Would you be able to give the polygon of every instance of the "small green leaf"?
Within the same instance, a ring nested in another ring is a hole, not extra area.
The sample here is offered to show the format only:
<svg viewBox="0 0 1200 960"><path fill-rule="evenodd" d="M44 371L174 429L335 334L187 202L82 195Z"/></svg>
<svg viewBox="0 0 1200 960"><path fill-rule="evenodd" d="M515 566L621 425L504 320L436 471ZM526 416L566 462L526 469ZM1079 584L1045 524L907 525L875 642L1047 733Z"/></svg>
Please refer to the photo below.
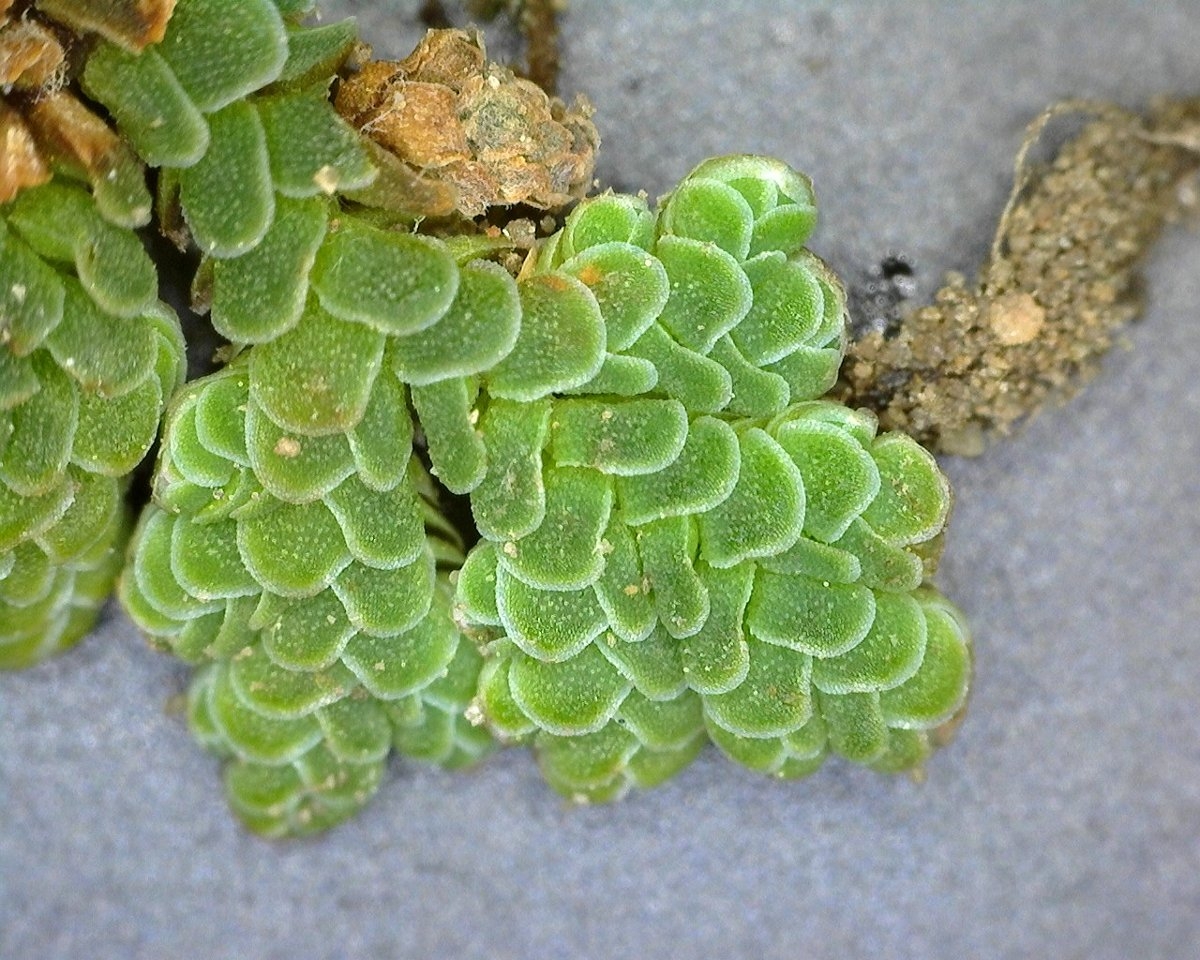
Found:
<svg viewBox="0 0 1200 960"><path fill-rule="evenodd" d="M910 595L879 592L876 596L876 613L869 632L859 644L838 656L817 660L814 665L813 684L824 692L838 694L867 692L888 689L904 682L918 670L925 653L927 634L926 620L919 605Z"/></svg>
<svg viewBox="0 0 1200 960"><path fill-rule="evenodd" d="M311 597L289 599L264 592L249 624L261 632L263 648L273 662L288 670L306 672L326 670L336 662L355 632L340 601L332 591L324 590Z"/></svg>
<svg viewBox="0 0 1200 960"><path fill-rule="evenodd" d="M745 197L734 188L719 181L691 174L670 195L659 216L659 229L665 234L714 244L739 261L746 259L755 225L753 212Z"/></svg>
<svg viewBox="0 0 1200 960"><path fill-rule="evenodd" d="M704 697L705 712L709 719L734 734L753 737L773 737L782 736L801 727L811 716L813 708L810 684L813 663L810 657L798 651L760 642L752 638L748 640L750 662L746 678L728 693L711 694Z"/></svg>
<svg viewBox="0 0 1200 960"><path fill-rule="evenodd" d="M545 479L545 513L537 529L515 541L505 542L499 560L504 567L530 585L549 590L576 590L593 584L603 572L604 560L601 539L608 524L613 502L611 483L604 475L591 470L572 467L559 467L547 472Z"/></svg>
<svg viewBox="0 0 1200 960"><path fill-rule="evenodd" d="M875 617L876 597L867 587L814 580L803 576L781 575L760 569L747 612L746 623L753 635L763 641L788 647L822 658L837 656L856 646L867 634Z"/></svg>
<svg viewBox="0 0 1200 960"><path fill-rule="evenodd" d="M510 683L512 661L509 656L498 656L485 659L480 675L479 684L478 703L485 715L489 725L497 735L507 740L518 740L534 732L538 728L514 698Z"/></svg>
<svg viewBox="0 0 1200 960"><path fill-rule="evenodd" d="M71 505L56 523L37 537L37 543L51 562L62 564L80 556L103 536L121 509L122 491L116 479L72 468L69 473L74 488L74 496Z"/></svg>
<svg viewBox="0 0 1200 960"><path fill-rule="evenodd" d="M908 593L916 589L924 579L924 568L921 558L914 553L891 545L876 534L861 516L852 522L845 533L834 546L858 558L861 565L861 583L874 589Z"/></svg>
<svg viewBox="0 0 1200 960"><path fill-rule="evenodd" d="M657 519L703 512L713 509L732 493L738 478L740 463L738 439L732 428L724 422L710 417L699 417L692 423L682 451L672 463L657 473L616 478L616 489L620 505L627 522L637 525Z"/></svg>
<svg viewBox="0 0 1200 960"><path fill-rule="evenodd" d="M413 386L411 392L413 403L426 438L432 474L451 492L462 494L471 492L482 482L487 470L488 452L475 424L479 414L474 407L478 389L463 377L422 386Z"/></svg>
<svg viewBox="0 0 1200 960"><path fill-rule="evenodd" d="M681 237L667 236L660 239L654 251L665 267L670 283L670 295L659 317L659 321L682 346L706 355L723 335L739 327L753 306L752 285L738 262L726 252L710 244Z"/></svg>
<svg viewBox="0 0 1200 960"><path fill-rule="evenodd" d="M800 536L805 514L805 488L799 469L783 449L764 430L753 428L740 434L740 467L736 485L727 499L700 516L701 553L705 560L717 567L731 567L746 559L774 555L788 549Z"/></svg>
<svg viewBox="0 0 1200 960"><path fill-rule="evenodd" d="M463 565L457 573L456 596L457 609L461 612L462 618L474 625L497 626L502 625L497 602L498 557L496 544L481 539L469 552Z"/></svg>
<svg viewBox="0 0 1200 960"><path fill-rule="evenodd" d="M477 527L481 535L491 540L504 541L522 537L539 527L545 515L545 490L542 475L542 450L547 441L551 412L550 400L527 403L494 401L488 407L480 423L480 430L486 446L488 461L486 476L472 494L471 503Z"/></svg>
<svg viewBox="0 0 1200 960"><path fill-rule="evenodd" d="M548 662L560 662L575 656L606 628L606 617L591 589L573 590L541 590L527 585L501 568L497 571L496 602L498 614L509 639L529 655Z"/></svg>
<svg viewBox="0 0 1200 960"><path fill-rule="evenodd" d="M863 763L869 762L877 758L886 750L888 742L888 730L884 723L880 709L878 693L828 694L817 692L817 703L828 728L829 744L833 750L850 760Z"/></svg>
<svg viewBox="0 0 1200 960"><path fill-rule="evenodd" d="M122 133L145 162L154 167L188 167L199 161L209 146L210 139L208 126L202 114L185 91L174 73L153 46L138 54L129 53L110 43L101 42L87 59L82 76L83 87L92 98L102 103L115 119Z"/></svg>
<svg viewBox="0 0 1200 960"><path fill-rule="evenodd" d="M451 307L459 287L459 269L444 244L434 238L374 228L362 222L347 218L328 236L317 257L310 280L326 311L341 319L364 324L386 335L414 334L437 323Z"/></svg>
<svg viewBox="0 0 1200 960"><path fill-rule="evenodd" d="M74 261L79 280L89 296L104 310L119 317L132 318L150 309L156 300L158 289L157 271L136 233L105 222L95 210L95 218L74 244Z"/></svg>
<svg viewBox="0 0 1200 960"><path fill-rule="evenodd" d="M637 357L607 353L600 370L593 378L582 385L562 392L570 394L590 394L624 396L635 396L652 392L658 382L658 372L650 361Z"/></svg>
<svg viewBox="0 0 1200 960"><path fill-rule="evenodd" d="M210 113L236 101L274 81L283 70L288 54L288 40L279 11L270 0L182 0L175 9L163 42L156 47L190 97L201 110Z"/></svg>
<svg viewBox="0 0 1200 960"><path fill-rule="evenodd" d="M238 543L245 566L263 587L282 596L298 597L311 596L330 584L351 560L338 522L322 502L318 501L306 504L276 503L275 508L253 514L238 520Z"/></svg>
<svg viewBox="0 0 1200 960"><path fill-rule="evenodd" d="M928 638L923 660L917 672L905 682L880 694L881 709L888 726L912 729L929 729L947 721L960 709L965 699L970 680L971 658L967 635L958 617L944 603L922 603L928 627Z"/></svg>
<svg viewBox="0 0 1200 960"><path fill-rule="evenodd" d="M399 483L388 492L375 491L365 485L357 476L351 475L325 498L326 505L341 525L347 546L357 561L379 569L393 569L413 563L424 551L426 541L421 509L416 492L409 483Z"/></svg>
<svg viewBox="0 0 1200 960"><path fill-rule="evenodd" d="M700 630L710 613L710 603L707 589L692 566L695 553L695 532L693 523L689 517L675 517L648 523L638 528L635 535L645 577L648 582L659 620L671 636L677 639L692 636Z"/></svg>
<svg viewBox="0 0 1200 960"><path fill-rule="evenodd" d="M494 396L514 400L531 401L550 394L582 385L591 379L600 371L605 356L606 338L604 325L596 299L584 284L564 274L533 275L519 285L522 309L520 334L512 351L489 373L488 390Z"/></svg>
<svg viewBox="0 0 1200 960"><path fill-rule="evenodd" d="M761 558L760 565L763 569L780 574L797 574L819 581L831 581L839 583L855 583L861 575L861 563L858 557L841 549L817 542L802 536L787 550L769 557Z"/></svg>
<svg viewBox="0 0 1200 960"><path fill-rule="evenodd" d="M127 393L143 382L154 366L159 351L154 328L139 319L124 319L102 311L84 292L80 284L69 279L65 283L65 306L63 320L48 337L46 345L61 367L67 372L88 392L94 392L105 398L116 397Z"/></svg>
<svg viewBox="0 0 1200 960"><path fill-rule="evenodd" d="M512 698L524 713L545 731L562 736L590 733L600 729L611 719L631 689L631 685L592 644L573 657L560 663L544 662L519 652L515 653L509 672L509 681Z"/></svg>
<svg viewBox="0 0 1200 960"><path fill-rule="evenodd" d="M342 656L344 662L373 695L390 700L424 689L446 671L459 644L459 636L452 623L444 616L430 613L408 630L397 635L377 638L361 632L351 640Z"/></svg>
<svg viewBox="0 0 1200 960"><path fill-rule="evenodd" d="M191 483L210 488L224 487L233 477L235 464L208 449L201 441L197 431L196 412L197 394L191 394L182 400L175 408L166 428L164 443L168 462Z"/></svg>
<svg viewBox="0 0 1200 960"><path fill-rule="evenodd" d="M14 356L9 350L0 348L0 410L5 413L25 402L40 389L40 384L31 364L26 358ZM4 445L8 440L10 425L6 419L0 429L0 456L3 455Z"/></svg>
<svg viewBox="0 0 1200 960"><path fill-rule="evenodd" d="M350 54L358 40L358 35L355 20L348 18L328 25L293 29L288 30L288 56L282 71L277 80L278 84L301 85L316 81L326 81L334 75L340 66ZM310 5L306 3L292 4L302 8ZM281 7L281 11L286 17L289 12Z"/></svg>
<svg viewBox="0 0 1200 960"><path fill-rule="evenodd" d="M760 366L779 360L801 345L806 345L817 329L823 316L824 302L821 286L803 262L789 261L780 253L768 253L746 263L744 269L753 291L753 302L743 321L731 333L731 338L745 357L752 363Z"/></svg>
<svg viewBox="0 0 1200 960"><path fill-rule="evenodd" d="M144 517L135 540L132 563L132 569L140 593L154 609L177 621L191 619L202 614L222 610L226 606L221 600L201 601L186 592L175 579L170 561L175 520L161 511L152 508Z"/></svg>
<svg viewBox="0 0 1200 960"><path fill-rule="evenodd" d="M70 457L73 440L78 422L77 388L55 363L48 352L40 352L32 358L31 369L38 379L39 390L11 412L11 432L0 459L0 480L18 495L39 497L61 483Z"/></svg>
<svg viewBox="0 0 1200 960"><path fill-rule="evenodd" d="M269 718L249 708L238 698L228 678L228 668L223 669L219 666L209 692L208 707L214 726L238 756L261 763L278 764L290 762L312 748L322 737L321 729L313 715L291 719Z"/></svg>
<svg viewBox="0 0 1200 960"><path fill-rule="evenodd" d="M355 678L344 668L337 664L333 670L322 672L310 672L287 669L272 661L259 643L242 650L229 661L229 682L239 699L256 712L272 718L286 719L307 716L322 707L344 699L350 695L355 685Z"/></svg>
<svg viewBox="0 0 1200 960"><path fill-rule="evenodd" d="M359 324L344 322L327 313L311 294L298 326L276 340L261 345L251 352L250 367L251 395L279 425L309 437L344 432L359 424L371 399L372 387L382 366L385 336Z"/></svg>
<svg viewBox="0 0 1200 960"><path fill-rule="evenodd" d="M197 438L203 447L219 458L231 461L241 466L249 466L250 460L247 447L245 423L249 399L247 374L243 368L236 371L228 370L205 378L198 382L198 395L195 401L195 429Z"/></svg>
<svg viewBox="0 0 1200 960"><path fill-rule="evenodd" d="M599 730L579 736L561 737L546 735L538 738L537 757L544 776L553 787L563 793L574 793L604 786L621 774L628 762L639 748L638 740L619 724L611 723Z"/></svg>
<svg viewBox="0 0 1200 960"><path fill-rule="evenodd" d="M323 497L354 472L355 466L344 434L313 437L298 436L277 426L257 404L251 403L246 415L247 449L251 467L266 491L281 500L293 503L304 503Z"/></svg>
<svg viewBox="0 0 1200 960"><path fill-rule="evenodd" d="M236 523L231 521L203 524L194 523L185 517L178 517L175 522L171 540L170 560L172 573L182 588L198 600L205 601L255 595L260 592L261 587L250 575L243 564L239 553Z"/></svg>
<svg viewBox="0 0 1200 960"><path fill-rule="evenodd" d="M633 642L644 640L653 630L657 622L657 613L649 594L650 584L643 576L640 559L634 539L628 527L614 517L603 537L609 551L601 578L594 585L597 599L605 612L610 629L623 640Z"/></svg>
<svg viewBox="0 0 1200 960"><path fill-rule="evenodd" d="M463 377L489 370L511 352L517 340L521 323L521 308L517 285L500 265L484 261L474 261L461 268L458 291L447 312L433 327L397 339L393 346L392 359L394 370L402 381L413 384L430 384L453 377Z"/></svg>
<svg viewBox="0 0 1200 960"><path fill-rule="evenodd" d="M251 102L234 102L209 118L212 141L204 156L196 164L179 171L180 198L189 229L202 251L216 257L236 257L251 250L264 238L274 218L275 196L271 181L265 133L256 109Z"/></svg>
<svg viewBox="0 0 1200 960"><path fill-rule="evenodd" d="M802 476L806 493L805 533L821 542L832 543L842 536L852 521L866 509L880 490L879 471L869 453L851 435L831 424L810 419L787 422L773 431L776 440L798 466Z"/></svg>
<svg viewBox="0 0 1200 960"><path fill-rule="evenodd" d="M197 664L205 662L210 659L206 653L215 644L225 617L225 610L218 610L191 619L184 623L182 629L172 633L169 640L170 647L173 654L186 662Z"/></svg>
<svg viewBox="0 0 1200 960"><path fill-rule="evenodd" d="M353 763L361 763L383 759L391 749L392 730L390 722L381 704L377 700L348 697L320 709L316 714L329 749L339 759Z"/></svg>
<svg viewBox="0 0 1200 960"><path fill-rule="evenodd" d="M863 513L863 518L881 538L893 544L902 545L925 541L936 535L944 526L950 509L951 497L948 481L941 472L931 454L906 435L895 433L877 438L870 451L882 479L878 494Z"/></svg>
<svg viewBox="0 0 1200 960"><path fill-rule="evenodd" d="M654 218L642 197L609 193L585 199L568 215L562 235L564 260L577 255L590 248L613 242L627 243L648 250L653 236Z"/></svg>
<svg viewBox="0 0 1200 960"><path fill-rule="evenodd" d="M558 464L591 468L608 474L631 475L654 473L667 467L681 454L688 432L687 412L677 400L636 399L624 402L596 400L560 400L555 403L551 427L551 455Z"/></svg>
<svg viewBox="0 0 1200 960"><path fill-rule="evenodd" d="M754 578L754 564L745 563L726 569L716 569L702 563L698 567L697 572L708 593L711 610L700 630L680 643L683 670L692 689L703 694L726 693L745 679L749 665L749 649L743 630L744 613L751 594Z"/></svg>
<svg viewBox="0 0 1200 960"><path fill-rule="evenodd" d="M27 541L19 545L10 555L15 561L0 580L0 604L10 607L23 608L33 606L46 598L55 582L57 571L37 544ZM11 624L6 611L5 633ZM7 636L0 634L4 638L2 642L7 642Z"/></svg>
<svg viewBox="0 0 1200 960"><path fill-rule="evenodd" d="M365 188L375 179L376 172L356 131L339 116L329 101L327 83L323 82L307 89L259 98L256 102L265 130L270 159L271 176L276 190L287 197L309 197Z"/></svg>
<svg viewBox="0 0 1200 960"><path fill-rule="evenodd" d="M64 292L61 278L17 236L3 227L4 220L0 217L0 317L4 318L0 326L0 408L11 406L28 395L10 386L19 366L10 357L24 357L40 346L45 338L63 320Z"/></svg>
<svg viewBox="0 0 1200 960"><path fill-rule="evenodd" d="M637 692L653 701L661 701L675 699L687 689L687 681L681 660L680 644L660 626L646 639L635 642L624 641L610 631L595 641L596 646L622 674L632 682Z"/></svg>
<svg viewBox="0 0 1200 960"><path fill-rule="evenodd" d="M252 249L233 259L219 259L214 262L211 316L213 325L222 336L239 343L260 343L275 339L294 327L299 320L307 298L310 273L325 235L328 212L326 203L320 199L296 200L283 197L277 199L273 221L260 242Z"/></svg>
<svg viewBox="0 0 1200 960"><path fill-rule="evenodd" d="M732 379L728 371L716 361L683 347L673 339L660 324L654 323L628 350L633 357L650 362L657 372L657 391L678 400L692 413L714 413L723 409L730 401L733 395Z"/></svg>
<svg viewBox="0 0 1200 960"><path fill-rule="evenodd" d="M689 691L663 701L652 700L634 689L621 705L617 717L650 751L668 751L683 750L695 756L688 748L704 731L703 705L700 697Z"/></svg>
<svg viewBox="0 0 1200 960"><path fill-rule="evenodd" d="M732 733L712 721L708 723L708 733L714 744L730 759L753 771L766 774L776 774L783 765L787 756L787 752L780 738L771 737L766 738L743 737Z"/></svg>
<svg viewBox="0 0 1200 960"><path fill-rule="evenodd" d="M392 636L410 630L429 612L434 586L434 566L432 556L427 553L411 564L397 568L379 570L352 562L333 583L333 590L343 602L350 620L361 631L374 636Z"/></svg>
<svg viewBox="0 0 1200 960"><path fill-rule="evenodd" d="M765 252L781 252L787 255L793 255L799 251L815 227L817 218L815 207L798 204L784 204L768 212L756 221L749 252L752 257Z"/></svg>
<svg viewBox="0 0 1200 960"><path fill-rule="evenodd" d="M406 476L412 450L413 424L406 400L404 387L392 376L382 374L376 378L365 410L360 421L346 434L361 481L374 490L390 490Z"/></svg>
<svg viewBox="0 0 1200 960"><path fill-rule="evenodd" d="M595 297L606 328L607 349L615 353L626 349L637 340L662 312L670 294L670 282L662 263L643 249L630 243L612 242L587 248L559 267L560 272L573 277L587 286Z"/></svg>
<svg viewBox="0 0 1200 960"><path fill-rule="evenodd" d="M731 377L733 394L726 409L730 413L749 418L768 418L783 412L792 398L792 390L789 381L782 376L751 364L741 353L727 334L715 344L709 358L722 365Z"/></svg>

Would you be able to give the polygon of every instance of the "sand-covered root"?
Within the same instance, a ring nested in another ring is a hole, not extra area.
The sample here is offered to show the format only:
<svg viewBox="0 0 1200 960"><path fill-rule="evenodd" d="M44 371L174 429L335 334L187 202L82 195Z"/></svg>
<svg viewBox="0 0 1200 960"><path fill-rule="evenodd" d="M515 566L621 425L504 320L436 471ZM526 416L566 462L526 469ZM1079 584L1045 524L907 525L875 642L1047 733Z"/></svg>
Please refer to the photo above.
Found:
<svg viewBox="0 0 1200 960"><path fill-rule="evenodd" d="M838 393L843 402L875 410L884 428L903 430L943 453L974 455L1049 403L1069 397L1092 376L1124 326L1140 314L1138 269L1164 224L1194 204L1193 180L1200 163L1200 99L1160 101L1143 116L1106 104L1070 101L1049 107L1031 126L1017 158L1014 191L999 223L990 255L975 283L952 275L930 305L916 310L892 328L868 333L850 345ZM1031 165L1027 156L1051 120L1068 114L1093 117L1047 164Z"/></svg>

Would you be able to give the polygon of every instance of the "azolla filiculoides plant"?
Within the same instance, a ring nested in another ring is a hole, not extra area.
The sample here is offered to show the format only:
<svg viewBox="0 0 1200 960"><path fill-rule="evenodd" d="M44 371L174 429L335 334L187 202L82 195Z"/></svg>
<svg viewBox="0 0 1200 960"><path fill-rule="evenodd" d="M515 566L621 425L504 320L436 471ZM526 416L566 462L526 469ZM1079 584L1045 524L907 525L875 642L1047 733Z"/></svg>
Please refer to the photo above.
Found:
<svg viewBox="0 0 1200 960"><path fill-rule="evenodd" d="M403 215L395 164L330 106L329 89L356 43L352 25L304 26L308 4L179 0L161 43L139 52L103 41L83 64L83 90L106 108L133 152L155 172L163 227L202 253L194 289L233 348L228 366L178 389L181 349L175 318L155 301L152 264L97 270L97 263L135 235L104 220L87 188L58 181L26 191L4 210L3 276L28 288L23 314L6 300L0 452L0 610L23 610L23 637L52 636L41 597L102 599L108 582L86 578L77 555L111 569L121 481L153 441L163 403L170 399L151 488L121 578L120 599L153 644L195 665L188 716L198 740L225 758L230 803L251 829L277 836L319 831L357 812L378 788L390 752L460 768L504 744L529 744L551 786L574 800L604 800L660 783L686 767L707 741L749 769L784 777L810 774L830 753L889 772L919 768L967 697L971 643L961 615L930 586L951 501L948 483L930 455L902 433L880 433L873 415L828 400L846 345L845 297L836 277L805 245L817 219L810 181L776 159L739 155L706 160L653 208L641 196L604 193L585 199L512 270L511 245L466 219L430 222ZM44 450L30 438L60 421L75 439ZM118 402L131 437L91 423ZM209 42L226 15L243 25L218 46Z"/></svg>

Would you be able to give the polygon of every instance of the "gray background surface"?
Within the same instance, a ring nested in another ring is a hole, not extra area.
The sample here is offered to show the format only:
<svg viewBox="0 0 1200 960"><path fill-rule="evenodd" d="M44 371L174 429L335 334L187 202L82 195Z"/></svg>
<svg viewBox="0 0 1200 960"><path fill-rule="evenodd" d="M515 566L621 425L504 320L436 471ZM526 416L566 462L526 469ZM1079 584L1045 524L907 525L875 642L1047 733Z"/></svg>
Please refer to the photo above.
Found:
<svg viewBox="0 0 1200 960"><path fill-rule="evenodd" d="M933 760L924 786L832 763L806 782L760 780L710 753L668 786L608 808L569 809L543 785L528 754L508 751L467 776L399 764L364 816L316 841L278 845L251 838L227 814L214 761L201 753L165 702L184 685L184 671L146 648L122 614L110 607L99 630L75 652L24 674L0 677L0 958L148 958L565 957L1192 958L1200 956L1200 422L1200 236L1177 228L1157 248L1148 270L1149 310L1094 387L979 460L947 462L959 498L940 584L973 619L979 668L971 712L956 744ZM1070 95L1109 97L1134 107L1159 91L1200 92L1200 5L1194 0L1153 2L661 3L575 0L565 22L565 89L590 94L605 141L602 181L658 194L707 154L738 151L774 152L814 176L824 219L813 245L851 282L892 248L916 260L922 296L950 269L973 271L988 244L1023 126L1051 100ZM328 16L357 13L379 53L403 55L419 35L414 3L327 2Z"/></svg>

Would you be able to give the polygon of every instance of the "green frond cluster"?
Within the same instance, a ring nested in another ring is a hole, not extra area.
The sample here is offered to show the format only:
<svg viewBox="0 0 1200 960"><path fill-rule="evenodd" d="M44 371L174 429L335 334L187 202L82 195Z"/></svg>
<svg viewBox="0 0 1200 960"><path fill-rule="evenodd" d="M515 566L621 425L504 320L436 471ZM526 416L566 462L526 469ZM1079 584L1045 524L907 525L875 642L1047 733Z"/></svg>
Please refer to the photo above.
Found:
<svg viewBox="0 0 1200 960"><path fill-rule="evenodd" d="M379 175L366 144L337 114L328 100L329 83L358 40L353 20L309 28L296 22L312 4L246 0L180 0L162 42L137 53L103 42L88 58L81 78L86 92L110 110L121 132L149 165L159 169L160 217L179 207L189 234L207 257L200 276L211 284L212 316L217 330L236 343L252 343L274 338L298 323L304 306L308 275L334 209L332 196L369 187Z"/></svg>
<svg viewBox="0 0 1200 960"><path fill-rule="evenodd" d="M464 766L486 753L492 739L463 716L474 693L481 657L453 624L447 571L462 563L462 543L437 510L435 492L412 450L412 425L403 384L387 371L373 380L362 414L345 432L315 436L299 434L277 424L253 395L250 358L189 385L176 397L168 417L155 482L155 502L142 517L120 593L131 615L151 640L191 663L208 665L196 675L191 696L192 725L200 740L231 759L225 776L233 806L252 828L273 835L323 829L358 810L374 792L390 750L450 766Z"/></svg>
<svg viewBox="0 0 1200 960"><path fill-rule="evenodd" d="M550 783L573 798L606 799L660 781L688 764L708 738L751 768L792 776L814 770L829 752L888 769L914 767L930 752L927 731L953 716L966 695L970 649L961 621L941 598L922 586L949 510L949 487L930 456L905 436L877 436L874 418L816 398L832 385L841 353L844 308L840 288L803 245L816 217L808 182L777 162L741 156L707 162L651 213L637 198L606 196L582 203L521 283L523 305L539 294L577 305L549 310L564 332L525 312L514 352L480 379L474 406L486 469L470 495L482 541L458 575L459 618L484 642L487 658L478 703L490 724L504 739L533 742Z"/></svg>
<svg viewBox="0 0 1200 960"><path fill-rule="evenodd" d="M116 576L128 528L123 498L127 477L154 442L165 401L183 380L183 341L176 316L157 299L157 274L134 232L105 218L90 191L63 180L26 190L0 210L0 669L26 666L77 641L88 631Z"/></svg>
<svg viewBox="0 0 1200 960"><path fill-rule="evenodd" d="M413 172L343 121L329 101L329 87L358 44L353 21L305 27L312 0L178 0L161 41L137 50L101 38L86 52L80 82L127 139L115 176L88 189L62 178L23 192L0 210L0 667L23 665L80 637L112 584L128 527L122 499L127 476L153 444L169 400L150 504L139 519L120 586L121 601L153 644L196 666L187 714L197 739L224 758L230 804L252 829L275 837L322 830L356 813L375 793L391 751L456 768L481 759L499 739L533 746L549 784L571 798L603 801L682 771L708 741L749 769L786 777L811 773L832 753L888 772L919 767L933 748L932 732L962 709L971 676L970 640L960 614L926 582L936 566L951 490L931 456L907 436L879 432L873 416L821 399L834 385L845 347L845 294L830 270L804 246L817 220L811 183L779 160L743 155L706 160L652 209L642 197L608 193L580 202L558 233L537 245L517 278L489 258L499 244L478 233L441 239L422 234L412 203ZM182 387L183 342L175 316L157 300L157 273L134 231L150 215L141 162L156 170L159 227L203 254L192 292L237 355L226 369ZM464 540L439 508L438 486L469 499L476 529Z"/></svg>

